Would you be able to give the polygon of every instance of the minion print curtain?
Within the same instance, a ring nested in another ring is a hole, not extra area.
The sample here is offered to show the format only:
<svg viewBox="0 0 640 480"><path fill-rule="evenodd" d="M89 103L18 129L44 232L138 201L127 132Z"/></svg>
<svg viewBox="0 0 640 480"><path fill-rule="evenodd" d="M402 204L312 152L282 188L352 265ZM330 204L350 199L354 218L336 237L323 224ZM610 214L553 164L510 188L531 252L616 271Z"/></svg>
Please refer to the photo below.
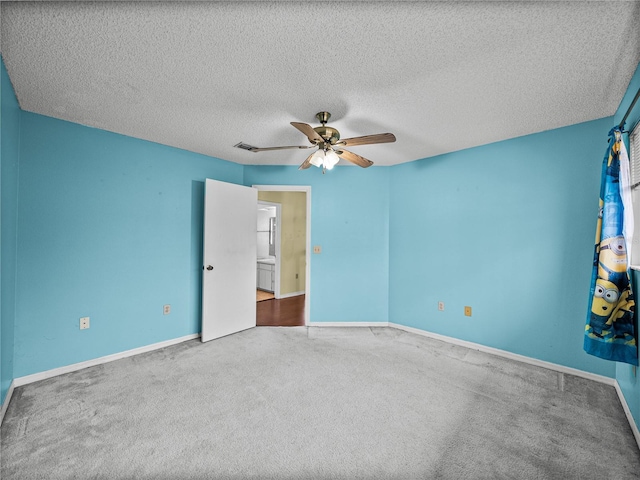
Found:
<svg viewBox="0 0 640 480"><path fill-rule="evenodd" d="M616 127L610 133L610 142L603 163L599 213L597 226L589 308L585 330L584 348L587 353L609 360L638 365L638 356L634 313L635 303L628 271L629 264L627 254L633 231L633 218L629 183L629 161L621 134L620 129Z"/></svg>

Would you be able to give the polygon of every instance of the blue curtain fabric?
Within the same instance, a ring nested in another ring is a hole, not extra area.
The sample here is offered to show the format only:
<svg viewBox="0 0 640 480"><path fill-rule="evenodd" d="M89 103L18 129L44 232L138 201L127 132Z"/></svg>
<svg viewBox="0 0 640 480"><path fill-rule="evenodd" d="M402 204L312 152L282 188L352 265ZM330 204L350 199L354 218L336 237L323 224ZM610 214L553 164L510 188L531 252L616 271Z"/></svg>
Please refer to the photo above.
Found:
<svg viewBox="0 0 640 480"><path fill-rule="evenodd" d="M614 128L610 133L610 142L603 161L599 216L598 215L588 316L585 329L584 348L587 353L609 360L638 365L637 332L634 315L635 303L628 270L627 247L625 236L625 215L621 185L621 161L626 162L622 167L628 169L628 159L619 128Z"/></svg>

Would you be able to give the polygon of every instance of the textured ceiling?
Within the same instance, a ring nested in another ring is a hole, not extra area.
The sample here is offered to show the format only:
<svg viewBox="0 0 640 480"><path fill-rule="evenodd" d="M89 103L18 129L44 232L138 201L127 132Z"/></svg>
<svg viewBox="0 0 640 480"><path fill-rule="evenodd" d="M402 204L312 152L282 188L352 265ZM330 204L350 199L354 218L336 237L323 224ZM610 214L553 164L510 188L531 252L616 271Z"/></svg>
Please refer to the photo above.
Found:
<svg viewBox="0 0 640 480"><path fill-rule="evenodd" d="M309 153L299 150L253 153L232 147L240 141L261 147L281 145L309 145L305 137L288 123L294 121L318 125L314 114L325 109L333 115L329 125L339 129L343 138L391 131L397 138L397 143L352 147L352 151L373 160L378 165L391 165L612 115L616 109L640 58L640 4L636 2L368 2L98 3L1 2L2 54L22 109L245 164L300 164Z"/></svg>

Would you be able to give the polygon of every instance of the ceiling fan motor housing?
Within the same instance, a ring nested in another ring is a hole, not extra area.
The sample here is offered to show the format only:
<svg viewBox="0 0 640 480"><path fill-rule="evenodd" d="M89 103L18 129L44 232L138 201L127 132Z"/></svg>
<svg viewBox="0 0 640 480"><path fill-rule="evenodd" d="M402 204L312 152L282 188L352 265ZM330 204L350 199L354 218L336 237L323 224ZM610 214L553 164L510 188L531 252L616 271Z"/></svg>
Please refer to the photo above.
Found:
<svg viewBox="0 0 640 480"><path fill-rule="evenodd" d="M323 125L322 126L313 128L327 143L333 145L340 139L340 135L337 129Z"/></svg>

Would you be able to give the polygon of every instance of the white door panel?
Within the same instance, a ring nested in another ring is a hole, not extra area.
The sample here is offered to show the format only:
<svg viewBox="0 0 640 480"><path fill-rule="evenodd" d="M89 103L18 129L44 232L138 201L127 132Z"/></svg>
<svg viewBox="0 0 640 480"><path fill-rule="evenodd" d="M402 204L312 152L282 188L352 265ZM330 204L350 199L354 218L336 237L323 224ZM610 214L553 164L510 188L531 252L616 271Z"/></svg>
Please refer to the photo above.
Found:
<svg viewBox="0 0 640 480"><path fill-rule="evenodd" d="M256 254L257 190L253 188L207 179L205 183L205 191L203 255L202 330L202 342L207 341L256 326Z"/></svg>

